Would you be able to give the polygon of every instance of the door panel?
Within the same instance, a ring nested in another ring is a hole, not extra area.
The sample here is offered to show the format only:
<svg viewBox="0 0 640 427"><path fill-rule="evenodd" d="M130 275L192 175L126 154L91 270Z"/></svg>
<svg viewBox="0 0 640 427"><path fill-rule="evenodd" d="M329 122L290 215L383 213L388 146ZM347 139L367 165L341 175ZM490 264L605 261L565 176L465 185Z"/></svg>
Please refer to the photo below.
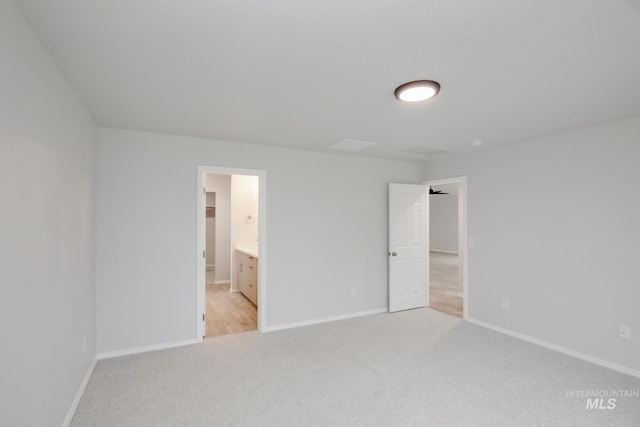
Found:
<svg viewBox="0 0 640 427"><path fill-rule="evenodd" d="M428 207L427 186L406 184L389 184L389 311L391 312L427 306L428 302Z"/></svg>

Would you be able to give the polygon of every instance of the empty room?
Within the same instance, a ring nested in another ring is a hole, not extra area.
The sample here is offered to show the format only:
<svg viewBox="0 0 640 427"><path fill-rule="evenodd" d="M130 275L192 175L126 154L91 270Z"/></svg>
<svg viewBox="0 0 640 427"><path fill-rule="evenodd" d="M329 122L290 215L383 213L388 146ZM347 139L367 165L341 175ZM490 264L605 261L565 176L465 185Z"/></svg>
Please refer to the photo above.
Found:
<svg viewBox="0 0 640 427"><path fill-rule="evenodd" d="M464 425L474 426L593 425L640 425L640 275L636 269L640 237L640 0L335 1L0 0L0 214L2 266L0 270L0 426L313 426Z"/></svg>

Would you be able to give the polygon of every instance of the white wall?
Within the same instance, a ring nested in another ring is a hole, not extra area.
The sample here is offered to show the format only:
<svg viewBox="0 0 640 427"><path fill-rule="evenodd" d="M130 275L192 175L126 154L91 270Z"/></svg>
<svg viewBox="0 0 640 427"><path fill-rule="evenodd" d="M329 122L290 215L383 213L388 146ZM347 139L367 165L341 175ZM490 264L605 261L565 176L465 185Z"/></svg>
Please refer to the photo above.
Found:
<svg viewBox="0 0 640 427"><path fill-rule="evenodd" d="M451 194L449 195L433 195L429 196L430 221L430 249L449 252L458 252L458 194Z"/></svg>
<svg viewBox="0 0 640 427"><path fill-rule="evenodd" d="M255 245L259 238L259 197L258 188L259 182L257 176L232 175L231 187L232 225L233 229L232 246L243 245ZM251 215L251 219L247 218Z"/></svg>
<svg viewBox="0 0 640 427"><path fill-rule="evenodd" d="M0 0L0 162L0 192L2 199L0 216L0 346L0 426L62 426L95 356L94 181L96 130L93 121L11 1ZM82 336L86 336L86 351L82 346Z"/></svg>
<svg viewBox="0 0 640 427"><path fill-rule="evenodd" d="M98 150L98 260L98 350L104 352L196 338L196 255L197 164L258 170L266 170L268 225L267 327L387 307L388 218L387 182L420 182L420 165L416 164L233 143L168 135L100 128ZM150 203L158 205L160 214L150 219L146 213ZM350 297L350 287L356 287L356 297Z"/></svg>
<svg viewBox="0 0 640 427"><path fill-rule="evenodd" d="M236 247L241 246L252 248L257 247L259 238L259 179L257 176L233 175L231 178L231 226L232 230L231 241L231 246L233 250L231 258L234 267L237 261L235 250ZM232 266L232 275L231 289L238 289L236 271Z"/></svg>
<svg viewBox="0 0 640 427"><path fill-rule="evenodd" d="M216 192L216 240L215 263L216 267L215 280L218 283L230 282L231 276L230 270L231 262L230 258L231 250L231 176L218 174L206 174L205 179L205 188L209 191Z"/></svg>
<svg viewBox="0 0 640 427"><path fill-rule="evenodd" d="M423 179L428 180L467 175L468 179L468 233L475 241L468 254L469 317L640 371L640 291L637 262L640 257L640 166L640 117L628 120L463 155L430 161L424 165ZM632 331L632 341L618 339L618 324L630 325ZM501 309L501 297L510 299L510 310Z"/></svg>

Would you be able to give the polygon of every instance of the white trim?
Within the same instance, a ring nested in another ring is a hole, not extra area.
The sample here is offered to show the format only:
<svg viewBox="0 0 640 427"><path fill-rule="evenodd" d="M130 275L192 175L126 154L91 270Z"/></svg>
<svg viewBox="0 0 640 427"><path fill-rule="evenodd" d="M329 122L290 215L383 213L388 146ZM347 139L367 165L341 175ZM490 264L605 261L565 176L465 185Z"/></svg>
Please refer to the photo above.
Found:
<svg viewBox="0 0 640 427"><path fill-rule="evenodd" d="M463 320L467 320L469 310L468 307L469 300L468 295L468 260L469 256L468 243L468 188L466 176L459 176L450 178L434 180L422 181L421 184L429 186L456 183L462 184L458 195L459 199L458 205L462 204L462 227L459 226L459 236L462 236L462 245L459 245L459 251L458 255L462 257L463 283Z"/></svg>
<svg viewBox="0 0 640 427"><path fill-rule="evenodd" d="M189 345L196 344L200 342L199 340L195 339L189 339L187 340L177 341L173 342L137 347L113 351L100 353L97 354L97 359L100 360L123 356L136 354L179 347Z"/></svg>
<svg viewBox="0 0 640 427"><path fill-rule="evenodd" d="M258 320L257 329L262 332L266 324L267 308L267 241L266 170L245 169L229 167L223 167L204 165L197 165L197 172L197 224L196 231L197 235L196 256L197 261L196 266L197 289L195 315L195 339L199 342L203 342L203 337L205 333L205 326L202 320L206 307L205 261L201 255L205 247L205 196L202 190L205 186L204 178L206 173L230 175L240 175L257 176L259 183L259 244L258 251L260 255L258 259ZM232 272L231 287L234 291L233 285L233 274ZM236 248L231 248L232 253Z"/></svg>
<svg viewBox="0 0 640 427"><path fill-rule="evenodd" d="M453 254L458 255L458 252L454 251L441 250L437 249L430 249L431 252L437 252L442 253Z"/></svg>
<svg viewBox="0 0 640 427"><path fill-rule="evenodd" d="M343 315L339 315L316 319L305 321L283 324L270 327L265 327L262 332L269 332L293 328L329 322L365 316L375 314L384 313L388 312L388 307L359 312L352 313Z"/></svg>
<svg viewBox="0 0 640 427"><path fill-rule="evenodd" d="M86 374L73 401L71 406L68 411L66 418L63 422L62 427L68 427L70 424L74 416L81 398L85 390L89 380L95 368L97 362L97 358L94 358L92 361Z"/></svg>
<svg viewBox="0 0 640 427"><path fill-rule="evenodd" d="M519 339L571 356L597 365L639 378L640 378L640 371L583 353L564 347L542 340L501 327L497 326L471 318L467 318L466 321L473 324Z"/></svg>
<svg viewBox="0 0 640 427"><path fill-rule="evenodd" d="M228 279L226 280L216 280L215 279L214 284L229 284L230 282L230 280Z"/></svg>

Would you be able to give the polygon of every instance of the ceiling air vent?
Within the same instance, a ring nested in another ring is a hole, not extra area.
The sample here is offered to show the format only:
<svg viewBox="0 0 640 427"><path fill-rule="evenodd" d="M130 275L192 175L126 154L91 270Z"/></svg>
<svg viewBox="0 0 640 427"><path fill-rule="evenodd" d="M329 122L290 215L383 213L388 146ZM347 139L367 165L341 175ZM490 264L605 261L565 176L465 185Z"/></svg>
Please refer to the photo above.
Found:
<svg viewBox="0 0 640 427"><path fill-rule="evenodd" d="M356 152L376 145L376 143L370 142L361 141L349 139L345 139L335 144L330 146L329 148L342 151L352 152Z"/></svg>
<svg viewBox="0 0 640 427"><path fill-rule="evenodd" d="M427 159L431 159L441 157L451 153L450 151L440 150L430 148L426 147L416 147L412 147L401 151L407 155L413 155L420 158Z"/></svg>

